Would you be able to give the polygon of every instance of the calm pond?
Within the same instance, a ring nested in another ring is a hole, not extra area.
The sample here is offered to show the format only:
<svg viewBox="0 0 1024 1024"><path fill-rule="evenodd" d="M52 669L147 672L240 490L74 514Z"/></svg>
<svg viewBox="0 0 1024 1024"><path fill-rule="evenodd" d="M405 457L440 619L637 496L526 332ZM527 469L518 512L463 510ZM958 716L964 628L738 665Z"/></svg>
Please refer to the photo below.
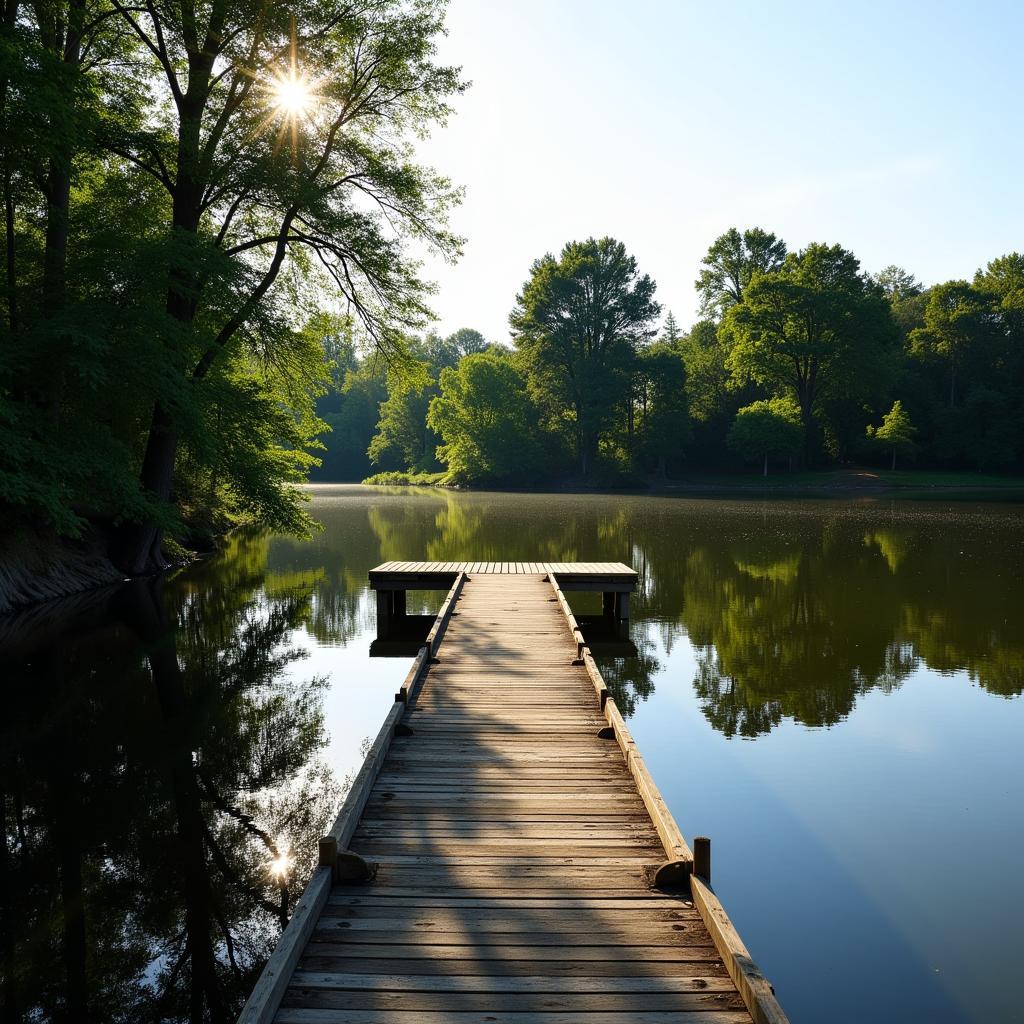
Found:
<svg viewBox="0 0 1024 1024"><path fill-rule="evenodd" d="M365 739L375 734L410 660L368 657L376 618L366 571L391 559L625 561L641 573L630 630L639 656L601 662L650 768L685 833L712 836L715 888L794 1022L1023 1021L1017 974L1024 949L1024 699L1024 535L1021 506L956 503L696 500L670 497L459 493L339 486L312 487L313 511L326 528L310 542L236 535L222 555L165 580L125 585L0 620L4 712L0 726L0 1020L233 1020L310 868L316 839L332 819ZM410 595L410 611L433 612L443 594ZM599 595L572 595L578 612L598 611Z"/></svg>

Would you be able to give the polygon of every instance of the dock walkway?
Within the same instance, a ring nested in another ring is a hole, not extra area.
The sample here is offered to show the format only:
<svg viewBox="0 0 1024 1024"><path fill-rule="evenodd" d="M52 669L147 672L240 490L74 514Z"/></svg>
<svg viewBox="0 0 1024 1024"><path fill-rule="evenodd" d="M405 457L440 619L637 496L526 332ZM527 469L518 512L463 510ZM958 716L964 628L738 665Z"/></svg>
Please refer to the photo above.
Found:
<svg viewBox="0 0 1024 1024"><path fill-rule="evenodd" d="M768 985L756 969L709 886L692 875L693 857L663 802L597 671L559 587L559 576L545 564L524 563L543 572L466 572L459 563L445 605L349 796L330 838L321 844L322 862L240 1020L301 1024L716 1024L786 1021ZM394 563L374 571L401 573L410 563Z"/></svg>

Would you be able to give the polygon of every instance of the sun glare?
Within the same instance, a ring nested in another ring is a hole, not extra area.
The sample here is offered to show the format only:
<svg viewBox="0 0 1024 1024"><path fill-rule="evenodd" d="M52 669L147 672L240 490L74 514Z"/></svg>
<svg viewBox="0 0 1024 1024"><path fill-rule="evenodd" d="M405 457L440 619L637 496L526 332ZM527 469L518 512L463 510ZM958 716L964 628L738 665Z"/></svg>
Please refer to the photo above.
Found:
<svg viewBox="0 0 1024 1024"><path fill-rule="evenodd" d="M315 94L311 84L304 75L299 75L294 70L285 75L276 76L272 86L273 103L278 113L287 117L298 117L308 113L315 101Z"/></svg>
<svg viewBox="0 0 1024 1024"><path fill-rule="evenodd" d="M270 860L267 864L267 871L271 878L277 881L281 881L286 878L290 870L294 863L294 858L290 855L290 851L286 850Z"/></svg>

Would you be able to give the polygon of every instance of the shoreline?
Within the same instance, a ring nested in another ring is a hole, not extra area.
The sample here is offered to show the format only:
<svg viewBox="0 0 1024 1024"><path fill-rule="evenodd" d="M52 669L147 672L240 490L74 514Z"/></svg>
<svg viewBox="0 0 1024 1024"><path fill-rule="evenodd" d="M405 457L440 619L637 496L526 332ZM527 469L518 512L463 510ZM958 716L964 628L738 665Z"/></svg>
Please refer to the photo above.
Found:
<svg viewBox="0 0 1024 1024"><path fill-rule="evenodd" d="M573 480L530 486L498 483L452 484L422 477L437 477L441 474L389 474L390 480L376 480L372 477L359 481L311 481L302 486L357 485L382 488L424 488L465 492L490 492L552 494L643 494L657 496L755 496L847 498L852 497L901 497L905 498L978 497L1024 503L1024 477L934 471L898 471L858 469L777 473L772 476L699 474L671 480L623 481L621 485L599 485Z"/></svg>

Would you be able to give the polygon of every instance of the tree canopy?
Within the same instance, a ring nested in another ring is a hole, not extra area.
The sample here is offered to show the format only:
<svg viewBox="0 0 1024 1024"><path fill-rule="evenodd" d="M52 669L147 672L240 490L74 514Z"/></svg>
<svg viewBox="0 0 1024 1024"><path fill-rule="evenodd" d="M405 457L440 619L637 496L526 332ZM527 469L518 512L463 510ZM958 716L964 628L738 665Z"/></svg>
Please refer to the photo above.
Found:
<svg viewBox="0 0 1024 1024"><path fill-rule="evenodd" d="M740 232L735 228L731 228L712 243L703 261L701 271L695 285L699 295L701 312L706 316L723 314L732 306L742 302L745 290L756 273L769 273L780 269L787 254L786 244L773 234L760 228L753 228Z"/></svg>
<svg viewBox="0 0 1024 1024"><path fill-rule="evenodd" d="M911 455L917 448L914 438L916 431L900 400L896 400L889 412L885 414L881 426L876 428L872 425L867 426L867 436L874 439L882 447L891 452L892 458L891 469L896 470L897 454Z"/></svg>
<svg viewBox="0 0 1024 1024"><path fill-rule="evenodd" d="M780 270L754 275L742 303L731 307L725 319L735 340L727 364L740 381L749 380L777 392L790 395L798 405L809 448L813 444L815 420L823 396L830 393L865 394L883 385L889 371L889 358L896 340L889 308L878 287L867 278L853 254L837 245L812 244L800 252L788 256Z"/></svg>
<svg viewBox="0 0 1024 1024"><path fill-rule="evenodd" d="M305 327L323 306L346 309L371 345L398 352L403 335L428 323L428 289L410 249L455 257L461 245L445 221L460 192L447 179L416 161L410 142L448 117L450 100L464 89L458 70L436 61L435 45L445 23L442 0L386 0L358 6L319 2L292 9L265 2L131 6L99 0L94 4L15 6L3 30L4 64L0 111L4 133L5 281L0 373L0 496L25 524L43 519L68 534L106 522L112 556L129 573L160 565L162 529L178 530L197 497L231 493L227 506L275 528L301 532L312 526L291 483L305 475L322 428L312 404L329 384L321 338Z"/></svg>
<svg viewBox="0 0 1024 1024"><path fill-rule="evenodd" d="M759 458L763 460L763 475L768 476L769 456L792 458L800 451L803 441L803 433L799 409L791 398L785 397L755 402L738 410L736 417L728 437L729 446L745 459Z"/></svg>
<svg viewBox="0 0 1024 1024"><path fill-rule="evenodd" d="M528 392L525 378L508 356L492 352L477 352L466 355L455 368L444 368L440 380L440 394L431 400L427 423L444 441L437 451L438 459L447 466L450 481L493 481L526 480L544 469L536 433L537 415Z"/></svg>
<svg viewBox="0 0 1024 1024"><path fill-rule="evenodd" d="M532 391L553 418L561 417L563 408L569 412L569 427L580 473L585 477L591 472L599 445L627 393L629 369L639 347L654 336L653 323L660 311L652 278L639 273L636 261L622 243L611 238L567 243L557 259L549 253L534 263L509 318L517 347L523 357Z"/></svg>

